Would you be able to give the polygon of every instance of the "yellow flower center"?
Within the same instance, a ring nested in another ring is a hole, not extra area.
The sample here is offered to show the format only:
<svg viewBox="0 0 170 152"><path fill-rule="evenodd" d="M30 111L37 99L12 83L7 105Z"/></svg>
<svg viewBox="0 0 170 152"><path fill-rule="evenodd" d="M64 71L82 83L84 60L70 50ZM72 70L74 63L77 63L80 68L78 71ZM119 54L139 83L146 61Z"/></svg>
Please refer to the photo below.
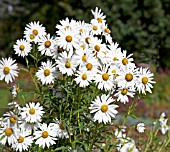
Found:
<svg viewBox="0 0 170 152"><path fill-rule="evenodd" d="M107 28L105 28L104 31L106 33L110 33L110 30Z"/></svg>
<svg viewBox="0 0 170 152"><path fill-rule="evenodd" d="M83 80L86 80L87 79L87 75L85 74L83 74L82 77Z"/></svg>
<svg viewBox="0 0 170 152"><path fill-rule="evenodd" d="M17 86L15 90L18 92L19 92L20 88L18 87Z"/></svg>
<svg viewBox="0 0 170 152"><path fill-rule="evenodd" d="M103 73L105 74L102 74L102 77L104 81L107 81L109 79L109 75L107 73Z"/></svg>
<svg viewBox="0 0 170 152"><path fill-rule="evenodd" d="M45 43L45 47L47 47L47 48L51 46L51 42L50 41L46 41Z"/></svg>
<svg viewBox="0 0 170 152"><path fill-rule="evenodd" d="M24 45L20 45L19 49L22 51L26 48L25 47Z"/></svg>
<svg viewBox="0 0 170 152"><path fill-rule="evenodd" d="M116 70L112 70L112 73L115 74L116 74Z"/></svg>
<svg viewBox="0 0 170 152"><path fill-rule="evenodd" d="M42 136L43 138L47 138L49 135L50 134L46 131L44 131L43 133L42 131Z"/></svg>
<svg viewBox="0 0 170 152"><path fill-rule="evenodd" d="M30 38L32 41L35 37L33 34L30 34Z"/></svg>
<svg viewBox="0 0 170 152"><path fill-rule="evenodd" d="M64 130L65 128L61 122L59 125L59 126L61 130Z"/></svg>
<svg viewBox="0 0 170 152"><path fill-rule="evenodd" d="M68 60L65 64L66 69L67 68L70 68L71 66L71 62L68 62Z"/></svg>
<svg viewBox="0 0 170 152"><path fill-rule="evenodd" d="M97 18L98 22L98 23L102 23L102 18Z"/></svg>
<svg viewBox="0 0 170 152"><path fill-rule="evenodd" d="M142 80L142 81L143 84L147 84L148 82L148 78L147 77L143 77Z"/></svg>
<svg viewBox="0 0 170 152"><path fill-rule="evenodd" d="M104 112L106 112L108 110L108 106L105 104L104 103L101 107L101 111Z"/></svg>
<svg viewBox="0 0 170 152"><path fill-rule="evenodd" d="M72 38L69 34L67 37L66 35L66 40L67 42L71 42L72 40Z"/></svg>
<svg viewBox="0 0 170 152"><path fill-rule="evenodd" d="M128 148L128 152L133 152L133 149L132 148Z"/></svg>
<svg viewBox="0 0 170 152"><path fill-rule="evenodd" d="M5 128L5 134L6 136L10 136L13 132L11 128L7 128L6 130Z"/></svg>
<svg viewBox="0 0 170 152"><path fill-rule="evenodd" d="M126 81L130 82L128 81L131 81L133 79L133 75L130 73L128 73L128 75L127 73L125 77Z"/></svg>
<svg viewBox="0 0 170 152"><path fill-rule="evenodd" d="M124 65L128 64L128 59L126 58L125 57L122 61L123 66Z"/></svg>
<svg viewBox="0 0 170 152"><path fill-rule="evenodd" d="M84 44L83 46L82 44L81 47L84 51L85 47Z"/></svg>
<svg viewBox="0 0 170 152"><path fill-rule="evenodd" d="M10 118L9 118L11 123L16 123L16 119L15 118L11 116Z"/></svg>
<svg viewBox="0 0 170 152"><path fill-rule="evenodd" d="M113 59L113 61L117 61L118 60L115 56Z"/></svg>
<svg viewBox="0 0 170 152"><path fill-rule="evenodd" d="M20 136L18 140L17 138L18 143L22 143L24 141L24 137Z"/></svg>
<svg viewBox="0 0 170 152"><path fill-rule="evenodd" d="M86 59L86 55L85 53L82 57L82 61L86 62L87 60Z"/></svg>
<svg viewBox="0 0 170 152"><path fill-rule="evenodd" d="M127 89L122 89L121 92L122 95L126 95L127 93Z"/></svg>
<svg viewBox="0 0 170 152"><path fill-rule="evenodd" d="M94 66L90 63L89 62L86 66L87 70L91 70L93 67Z"/></svg>
<svg viewBox="0 0 170 152"><path fill-rule="evenodd" d="M96 30L99 28L97 26L93 26L93 30L97 31Z"/></svg>
<svg viewBox="0 0 170 152"><path fill-rule="evenodd" d="M45 76L49 76L50 74L50 70L49 69L45 69L44 72L44 73Z"/></svg>
<svg viewBox="0 0 170 152"><path fill-rule="evenodd" d="M100 46L99 45L95 45L94 49L97 51L100 51Z"/></svg>
<svg viewBox="0 0 170 152"><path fill-rule="evenodd" d="M167 125L165 123L163 126L165 130L167 126Z"/></svg>
<svg viewBox="0 0 170 152"><path fill-rule="evenodd" d="M4 67L3 72L5 73L3 74L8 74L10 72L10 68L8 67Z"/></svg>
<svg viewBox="0 0 170 152"><path fill-rule="evenodd" d="M85 40L86 43L89 44L90 37L86 37Z"/></svg>
<svg viewBox="0 0 170 152"><path fill-rule="evenodd" d="M38 35L38 30L34 29L32 32L35 36Z"/></svg>
<svg viewBox="0 0 170 152"><path fill-rule="evenodd" d="M80 29L79 32L82 33L83 33L83 29Z"/></svg>
<svg viewBox="0 0 170 152"><path fill-rule="evenodd" d="M122 141L121 144L124 145L125 143L125 141Z"/></svg>
<svg viewBox="0 0 170 152"><path fill-rule="evenodd" d="M32 107L29 111L29 112L31 115L35 114L35 109L33 108Z"/></svg>
<svg viewBox="0 0 170 152"><path fill-rule="evenodd" d="M65 30L70 28L71 30L71 27L69 26L67 26L64 28Z"/></svg>

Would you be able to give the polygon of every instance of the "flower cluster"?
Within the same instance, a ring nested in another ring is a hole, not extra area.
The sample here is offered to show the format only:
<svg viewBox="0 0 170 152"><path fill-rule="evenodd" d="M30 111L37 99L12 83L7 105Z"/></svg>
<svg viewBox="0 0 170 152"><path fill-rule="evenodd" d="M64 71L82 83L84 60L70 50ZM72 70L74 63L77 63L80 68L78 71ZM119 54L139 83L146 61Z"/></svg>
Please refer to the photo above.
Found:
<svg viewBox="0 0 170 152"><path fill-rule="evenodd" d="M97 8L93 11L92 9L93 18L88 24L83 21L70 20L67 18L56 25L56 34L52 36L48 33L43 25L39 22L32 22L26 25L23 38L16 41L13 47L15 54L26 59L27 69L30 72L29 62L27 57L30 56L34 60L35 66L34 77L31 75L41 99L40 103L29 102L22 109L19 105L15 104L15 111L6 113L1 121L0 141L4 146L7 142L13 149L21 151L29 148L33 142L43 148L48 147L55 144L58 138L68 138L72 141L72 136L81 135L83 131L94 131L91 127L96 125L96 123L107 125L112 123L112 119L118 114L117 110L119 102L126 104L132 98L136 95L150 93L154 83L153 73L146 67L136 67L131 53L129 56L126 50L122 50L118 43L113 41L108 25L106 22L106 16L100 11L102 10ZM14 60L10 58L0 59L0 80L4 79L6 83L13 82L18 75L18 67ZM15 99L20 91L19 87L15 85L12 93ZM45 119L44 113L56 117L49 122ZM43 88L48 87L52 84L52 89L48 89L50 93L43 92ZM129 144L134 148L134 141L130 140ZM139 133L145 130L138 125ZM62 123L62 119L67 123L65 127ZM118 137L117 141L122 139ZM84 126L88 127L83 130ZM88 123L84 122L88 119ZM49 100L46 99L48 95ZM57 123L55 119L58 119Z"/></svg>

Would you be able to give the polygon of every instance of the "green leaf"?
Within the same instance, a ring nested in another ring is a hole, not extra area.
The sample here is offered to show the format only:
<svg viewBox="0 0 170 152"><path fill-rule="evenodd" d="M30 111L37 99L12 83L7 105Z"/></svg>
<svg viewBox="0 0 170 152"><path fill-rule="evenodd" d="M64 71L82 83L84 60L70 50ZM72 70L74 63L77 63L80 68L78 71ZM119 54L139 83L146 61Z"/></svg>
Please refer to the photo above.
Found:
<svg viewBox="0 0 170 152"><path fill-rule="evenodd" d="M59 147L54 150L54 151L65 150L69 148L63 146L61 146L63 147Z"/></svg>
<svg viewBox="0 0 170 152"><path fill-rule="evenodd" d="M28 72L30 71L26 68L21 68L19 69L27 72Z"/></svg>

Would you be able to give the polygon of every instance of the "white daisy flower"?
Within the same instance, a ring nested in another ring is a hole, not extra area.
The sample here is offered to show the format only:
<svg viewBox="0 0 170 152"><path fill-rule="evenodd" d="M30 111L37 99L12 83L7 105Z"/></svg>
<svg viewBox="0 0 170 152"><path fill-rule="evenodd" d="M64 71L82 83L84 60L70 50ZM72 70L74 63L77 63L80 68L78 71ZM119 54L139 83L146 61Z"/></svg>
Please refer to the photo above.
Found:
<svg viewBox="0 0 170 152"><path fill-rule="evenodd" d="M69 138L68 132L67 132L66 128L62 122L58 120L56 120L56 123L50 123L49 126L53 128L54 132L55 132L57 137L60 138Z"/></svg>
<svg viewBox="0 0 170 152"><path fill-rule="evenodd" d="M43 108L44 107L40 106L40 103L38 103L30 102L26 104L26 107L24 107L21 109L21 113L20 114L22 118L23 119L27 122L32 123L36 122L38 122L36 121L41 122L41 118L44 113Z"/></svg>
<svg viewBox="0 0 170 152"><path fill-rule="evenodd" d="M77 64L81 66L87 62L87 58L91 57L95 56L94 55L90 49L85 49L79 48L81 49L77 49L74 55L73 54L73 58L77 61Z"/></svg>
<svg viewBox="0 0 170 152"><path fill-rule="evenodd" d="M108 47L110 51L108 53L109 60L110 64L120 64L122 55L121 48L117 46L120 45L116 42L117 43L112 42L109 46L108 44Z"/></svg>
<svg viewBox="0 0 170 152"><path fill-rule="evenodd" d="M82 66L81 64L81 68L86 67L87 70L91 73L95 74L97 71L99 64L98 60L93 56L91 55L87 55L85 56L86 58L86 62L83 62Z"/></svg>
<svg viewBox="0 0 170 152"><path fill-rule="evenodd" d="M77 33L81 34L89 32L89 30L90 24L86 23L83 21L77 21L76 23L76 27L73 27L79 32Z"/></svg>
<svg viewBox="0 0 170 152"><path fill-rule="evenodd" d="M48 59L47 63L43 62L42 61L42 66L40 68L36 73L36 75L38 79L39 80L43 83L41 84L49 84L54 83L56 68L54 63L53 65L51 60L50 62Z"/></svg>
<svg viewBox="0 0 170 152"><path fill-rule="evenodd" d="M89 40L89 45L92 50L94 54L97 58L101 59L102 62L104 62L103 59L108 52L108 49L107 49L105 44L102 44L102 40L97 38L98 37L94 37L94 38Z"/></svg>
<svg viewBox="0 0 170 152"><path fill-rule="evenodd" d="M0 142L3 146L4 145L7 143L10 145L12 145L16 143L17 141L17 128L15 127L12 128L10 125L10 121L8 118L8 121L4 123L3 124L3 128L1 125L0 130L0 140L1 138Z"/></svg>
<svg viewBox="0 0 170 152"><path fill-rule="evenodd" d="M125 103L129 102L129 97L132 97L133 98L135 94L135 89L130 87L128 88L123 88L121 87L117 89L117 93L114 94L115 97L117 97L117 101L119 101L125 104Z"/></svg>
<svg viewBox="0 0 170 152"><path fill-rule="evenodd" d="M119 152L138 152L140 151L136 148L135 141L134 140L128 137L126 138L128 139L124 139L123 143L122 141L122 146L120 147Z"/></svg>
<svg viewBox="0 0 170 152"><path fill-rule="evenodd" d="M112 38L110 34L111 33L110 29L109 29L107 24L103 23L102 26L102 34L105 38L106 43L109 42L109 44L113 43Z"/></svg>
<svg viewBox="0 0 170 152"><path fill-rule="evenodd" d="M63 74L67 74L69 76L73 75L75 70L76 70L76 68L78 64L76 60L72 57L73 52L68 52L68 54L65 50L64 52L60 53L60 55L56 61L57 65L57 68L58 66L60 72Z"/></svg>
<svg viewBox="0 0 170 152"><path fill-rule="evenodd" d="M15 98L20 91L19 85L15 84L13 85L12 94L14 98Z"/></svg>
<svg viewBox="0 0 170 152"><path fill-rule="evenodd" d="M137 83L137 77L135 71L136 70L131 68L125 67L121 67L120 66L121 70L119 74L116 78L115 80L117 83L119 88L120 87L126 88L130 87L135 88L135 86Z"/></svg>
<svg viewBox="0 0 170 152"><path fill-rule="evenodd" d="M8 83L13 81L16 75L17 77L18 75L17 68L18 68L17 64L14 62L17 60L13 60L13 59L9 57L10 58L2 58L2 60L0 60L0 80L6 79L5 80L5 82Z"/></svg>
<svg viewBox="0 0 170 152"><path fill-rule="evenodd" d="M36 139L36 140L35 144L39 145L39 147L45 148L46 145L49 149L50 145L52 145L56 143L55 140L57 140L56 136L55 138L56 133L54 132L54 128L51 126L47 126L47 124L43 123L40 127L39 129L41 129L34 132L34 137L35 135L34 139Z"/></svg>
<svg viewBox="0 0 170 152"><path fill-rule="evenodd" d="M57 32L58 37L57 35L56 40L59 47L63 48L64 50L73 52L73 50L78 48L79 46L79 35L69 28L68 28L65 30L61 29L61 30Z"/></svg>
<svg viewBox="0 0 170 152"><path fill-rule="evenodd" d="M28 55L31 51L32 47L29 41L22 39L21 40L17 40L15 45L13 47L16 55L17 54L19 55L17 56L22 56L23 57L28 56Z"/></svg>
<svg viewBox="0 0 170 152"><path fill-rule="evenodd" d="M162 133L162 134L166 134L166 133L170 128L167 124L168 118L163 120L160 122L161 129L160 127L160 129Z"/></svg>
<svg viewBox="0 0 170 152"><path fill-rule="evenodd" d="M3 114L4 118L3 121L5 122L9 121L10 125L10 127L17 127L18 125L18 116L17 115L12 112L14 111L8 111L10 112L5 112L7 113Z"/></svg>
<svg viewBox="0 0 170 152"><path fill-rule="evenodd" d="M102 69L100 71L99 69L95 75L94 80L96 84L97 84L99 89L103 90L103 89L107 91L112 89L114 86L113 74L112 73L109 69L109 65L103 65L103 67L99 67Z"/></svg>
<svg viewBox="0 0 170 152"><path fill-rule="evenodd" d="M18 134L17 142L16 143L12 145L12 148L16 150L17 151L21 152L24 151L28 151L29 148L33 142L33 139L31 135L31 132L25 130L21 130L20 132L19 130L19 136Z"/></svg>
<svg viewBox="0 0 170 152"><path fill-rule="evenodd" d="M138 123L136 127L136 128L139 133L143 133L146 128L145 129L145 124L143 123Z"/></svg>
<svg viewBox="0 0 170 152"><path fill-rule="evenodd" d="M32 22L26 25L24 33L24 39L25 37L27 41L31 42L35 42L35 43L39 42L39 38L42 36L46 35L46 32L45 27L42 26L42 23L41 25L39 21L37 22Z"/></svg>
<svg viewBox="0 0 170 152"><path fill-rule="evenodd" d="M91 20L90 33L90 34L95 35L100 35L102 32L102 25L100 22L99 24L97 20Z"/></svg>
<svg viewBox="0 0 170 152"><path fill-rule="evenodd" d="M51 56L52 56L52 52L55 48L55 43L53 37L50 38L50 34L48 34L43 36L42 36L39 41L38 44L38 51L40 51L42 55Z"/></svg>
<svg viewBox="0 0 170 152"><path fill-rule="evenodd" d="M83 68L78 71L76 71L78 72L74 75L77 76L74 80L75 80L77 84L79 84L80 87L85 87L89 85L94 78L94 76L92 75L93 74L88 71L87 70L85 67Z"/></svg>
<svg viewBox="0 0 170 152"><path fill-rule="evenodd" d="M115 118L115 115L119 112L115 109L119 107L119 106L114 104L114 99L108 95L102 94L101 97L97 96L94 102L93 100L92 103L89 108L89 109L93 110L89 113L95 113L94 117L94 121L98 121L99 123L103 122L105 124L109 122L111 122L111 118Z"/></svg>
<svg viewBox="0 0 170 152"><path fill-rule="evenodd" d="M123 66L128 66L128 68L132 68L132 69L136 67L134 63L131 62L133 62L133 58L130 57L134 54L131 54L127 56L127 52L125 49L119 59L121 62L120 61L122 67Z"/></svg>
<svg viewBox="0 0 170 152"><path fill-rule="evenodd" d="M154 77L153 79L154 74L152 73L151 72L148 68L143 68L141 67L137 73L138 78L137 87L137 91L138 89L139 93L146 94L146 92L152 93L151 88L153 88L152 84L157 82L153 81Z"/></svg>
<svg viewBox="0 0 170 152"><path fill-rule="evenodd" d="M38 129L41 124L40 122L41 120L31 123L32 122L28 122L23 119L21 120L19 120L19 128L23 129L23 127L26 131L33 132Z"/></svg>
<svg viewBox="0 0 170 152"><path fill-rule="evenodd" d="M66 20L61 20L59 21L61 25L57 24L56 27L58 30L65 30L69 28L72 29L74 29L76 25L76 21L72 19L71 20L70 22L68 18L64 19Z"/></svg>
<svg viewBox="0 0 170 152"><path fill-rule="evenodd" d="M166 116L165 112L162 112L159 119L160 122L164 121Z"/></svg>
<svg viewBox="0 0 170 152"><path fill-rule="evenodd" d="M95 9L95 11L91 10L91 11L93 15L95 20L96 19L98 22L99 23L107 22L105 21L106 15L103 15L102 11L101 13L101 8L100 10L97 6Z"/></svg>

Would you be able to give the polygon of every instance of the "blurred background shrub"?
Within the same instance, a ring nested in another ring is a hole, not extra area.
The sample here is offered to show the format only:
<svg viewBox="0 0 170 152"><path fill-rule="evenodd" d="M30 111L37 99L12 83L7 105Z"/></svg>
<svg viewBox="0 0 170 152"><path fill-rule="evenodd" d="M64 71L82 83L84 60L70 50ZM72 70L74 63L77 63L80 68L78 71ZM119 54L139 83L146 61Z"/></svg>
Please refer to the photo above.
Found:
<svg viewBox="0 0 170 152"><path fill-rule="evenodd" d="M128 54L133 53L136 63L146 63L158 66L162 68L170 68L170 16L169 12L170 8L170 0L118 0L92 0L94 1L86 0L50 0L46 1L38 0L1 0L0 3L0 57L15 56L13 50L13 45L16 41L18 39L22 38L25 25L33 21L39 21L47 28L47 32L55 35L55 25L59 23L59 20L65 19L67 16L71 19L82 20L89 22L92 18L91 10L94 10L96 6L102 9L102 10L107 17L106 19L110 29L111 29L114 42L118 42L122 48L128 50Z"/></svg>

